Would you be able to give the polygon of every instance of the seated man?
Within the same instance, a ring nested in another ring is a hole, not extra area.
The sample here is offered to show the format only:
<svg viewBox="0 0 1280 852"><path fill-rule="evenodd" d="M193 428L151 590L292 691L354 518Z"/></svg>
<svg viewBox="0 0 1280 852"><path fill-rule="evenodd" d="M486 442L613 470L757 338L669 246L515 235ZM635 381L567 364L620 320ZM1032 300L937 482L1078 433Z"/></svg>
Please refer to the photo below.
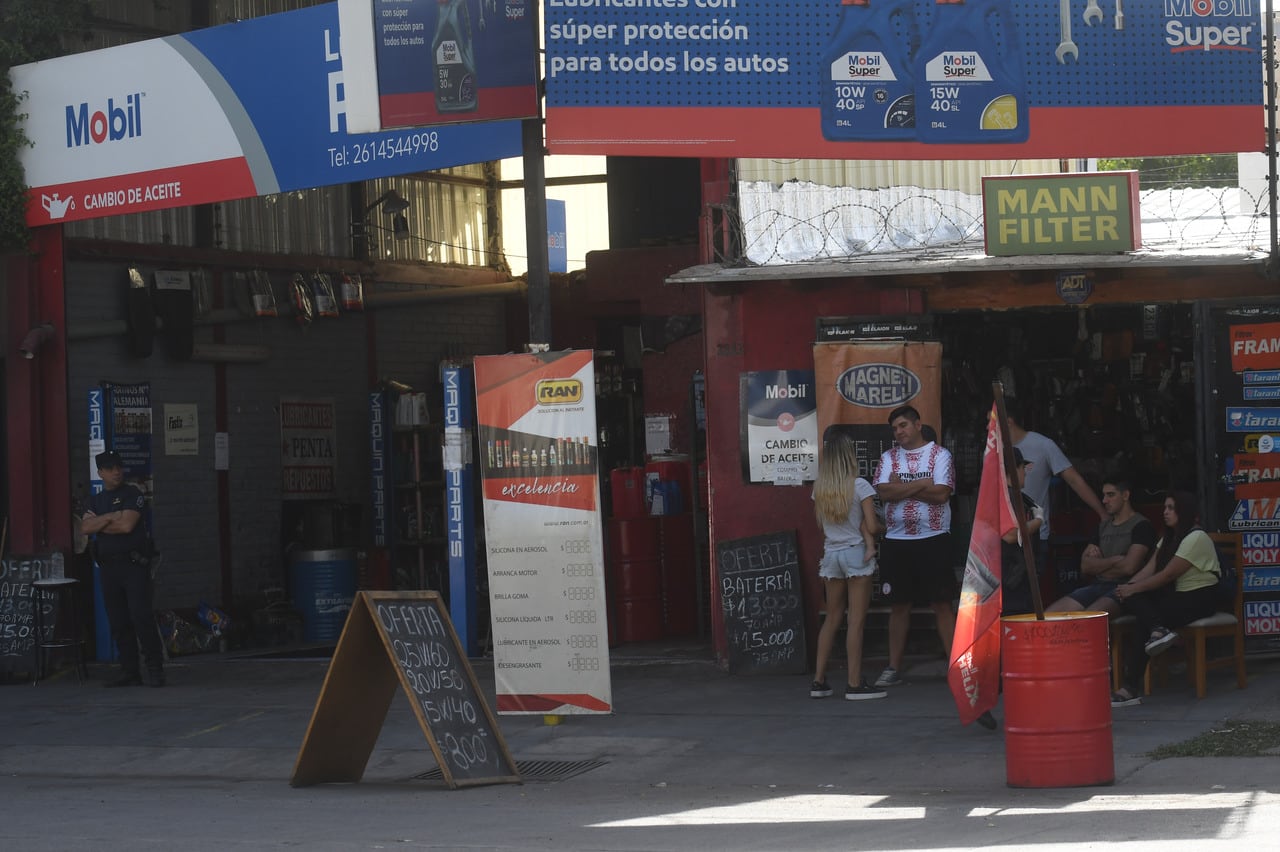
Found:
<svg viewBox="0 0 1280 852"><path fill-rule="evenodd" d="M1140 569L1154 550L1156 542L1156 530L1145 517L1134 511L1130 502L1131 485L1127 478L1116 476L1103 483L1102 502L1111 518L1099 525L1097 539L1084 550L1081 561L1081 575L1093 581L1063 597L1047 608L1045 612L1057 612L1086 610L1118 613L1122 606L1113 593L1119 584L1126 581Z"/></svg>

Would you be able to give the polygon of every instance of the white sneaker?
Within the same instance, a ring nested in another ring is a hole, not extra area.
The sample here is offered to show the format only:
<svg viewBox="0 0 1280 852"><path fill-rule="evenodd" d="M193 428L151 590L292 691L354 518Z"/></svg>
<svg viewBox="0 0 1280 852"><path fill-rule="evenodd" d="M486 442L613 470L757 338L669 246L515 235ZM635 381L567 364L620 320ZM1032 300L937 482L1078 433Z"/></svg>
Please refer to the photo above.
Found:
<svg viewBox="0 0 1280 852"><path fill-rule="evenodd" d="M876 680L874 686L879 688L883 688L898 685L903 683L896 669L892 667L886 667Z"/></svg>

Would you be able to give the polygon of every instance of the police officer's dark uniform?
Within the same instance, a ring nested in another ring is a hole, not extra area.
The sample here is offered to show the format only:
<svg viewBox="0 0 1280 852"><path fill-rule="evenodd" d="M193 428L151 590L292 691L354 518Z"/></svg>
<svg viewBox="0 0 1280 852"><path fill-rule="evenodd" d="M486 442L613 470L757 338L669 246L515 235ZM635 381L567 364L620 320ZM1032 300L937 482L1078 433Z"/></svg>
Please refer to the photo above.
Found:
<svg viewBox="0 0 1280 852"><path fill-rule="evenodd" d="M146 501L137 487L123 482L123 461L117 453L109 451L96 455L95 460L106 489L91 497L83 525L95 534L95 557L100 567L103 601L113 638L117 645L121 667L121 675L105 684L110 687L142 685L138 647L140 642L150 685L156 687L164 685L163 654L152 605L152 586L150 570L151 546L142 515Z"/></svg>

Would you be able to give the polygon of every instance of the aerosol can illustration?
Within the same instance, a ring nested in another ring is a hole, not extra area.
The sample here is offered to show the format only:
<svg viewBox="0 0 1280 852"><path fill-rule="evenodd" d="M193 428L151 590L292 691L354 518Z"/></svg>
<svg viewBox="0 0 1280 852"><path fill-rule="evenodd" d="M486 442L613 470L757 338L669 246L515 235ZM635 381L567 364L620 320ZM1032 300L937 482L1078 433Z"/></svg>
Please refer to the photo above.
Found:
<svg viewBox="0 0 1280 852"><path fill-rule="evenodd" d="M1011 10L1003 0L936 0L933 24L916 57L917 139L927 143L1016 143L1026 141L1029 134L1028 109L1019 38Z"/></svg>
<svg viewBox="0 0 1280 852"><path fill-rule="evenodd" d="M436 31L432 44L432 53L435 72L435 105L438 112L444 113L473 111L478 107L476 71L471 24L466 0L438 0L438 15Z"/></svg>
<svg viewBox="0 0 1280 852"><path fill-rule="evenodd" d="M841 19L835 35L822 58L821 128L824 138L831 141L909 140L916 138L915 83L912 73L913 50L920 43L911 0L841 0Z"/></svg>

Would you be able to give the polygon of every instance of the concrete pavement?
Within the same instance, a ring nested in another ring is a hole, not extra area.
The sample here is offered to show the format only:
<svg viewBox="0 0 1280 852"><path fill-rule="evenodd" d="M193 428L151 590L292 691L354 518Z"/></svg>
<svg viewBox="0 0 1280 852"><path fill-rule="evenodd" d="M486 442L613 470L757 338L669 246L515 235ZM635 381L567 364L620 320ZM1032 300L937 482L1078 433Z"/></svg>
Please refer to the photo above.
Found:
<svg viewBox="0 0 1280 852"><path fill-rule="evenodd" d="M1241 821L1260 820L1273 832L1280 814L1268 791L1280 790L1280 762L1273 758L1149 760L1157 745L1180 742L1230 719L1280 720L1280 662L1251 659L1249 688L1237 691L1230 673L1211 673L1209 695L1201 701L1178 678L1141 706L1114 711L1115 786L1072 790L1011 790L1005 784L1003 735L958 723L940 661L917 663L883 701L810 700L807 676L729 676L696 650L652 648L652 656L615 655L613 670L615 715L567 718L560 726L545 725L541 716L502 716L499 723L516 760L602 761L604 765L564 781L450 791L440 783L411 780L436 764L405 698L395 699L362 782L293 790L287 783L328 663L205 656L180 659L170 666L167 688L101 689L104 668L83 686L68 669L49 682L0 686L0 798L9 803L0 836L25 839L30 848L78 848L80 839L100 849L165 847L163 830L136 828L150 801L164 801L165 821L204 814L215 823L196 847L288 845L309 838L311 848L364 848L362 837L435 848L771 849L776 848L974 848L1034 836L1047 844L1046 826L1057 825L1064 841L1132 838L1134 843L1238 839ZM91 828L115 818L134 828L128 844L115 847ZM230 821L221 804L254 812L254 823ZM492 667L478 661L477 677L492 701ZM1085 804L1122 799L1130 804L1098 814ZM1178 828L1155 817L1176 810ZM435 815L430 833L420 824L425 812Z"/></svg>

